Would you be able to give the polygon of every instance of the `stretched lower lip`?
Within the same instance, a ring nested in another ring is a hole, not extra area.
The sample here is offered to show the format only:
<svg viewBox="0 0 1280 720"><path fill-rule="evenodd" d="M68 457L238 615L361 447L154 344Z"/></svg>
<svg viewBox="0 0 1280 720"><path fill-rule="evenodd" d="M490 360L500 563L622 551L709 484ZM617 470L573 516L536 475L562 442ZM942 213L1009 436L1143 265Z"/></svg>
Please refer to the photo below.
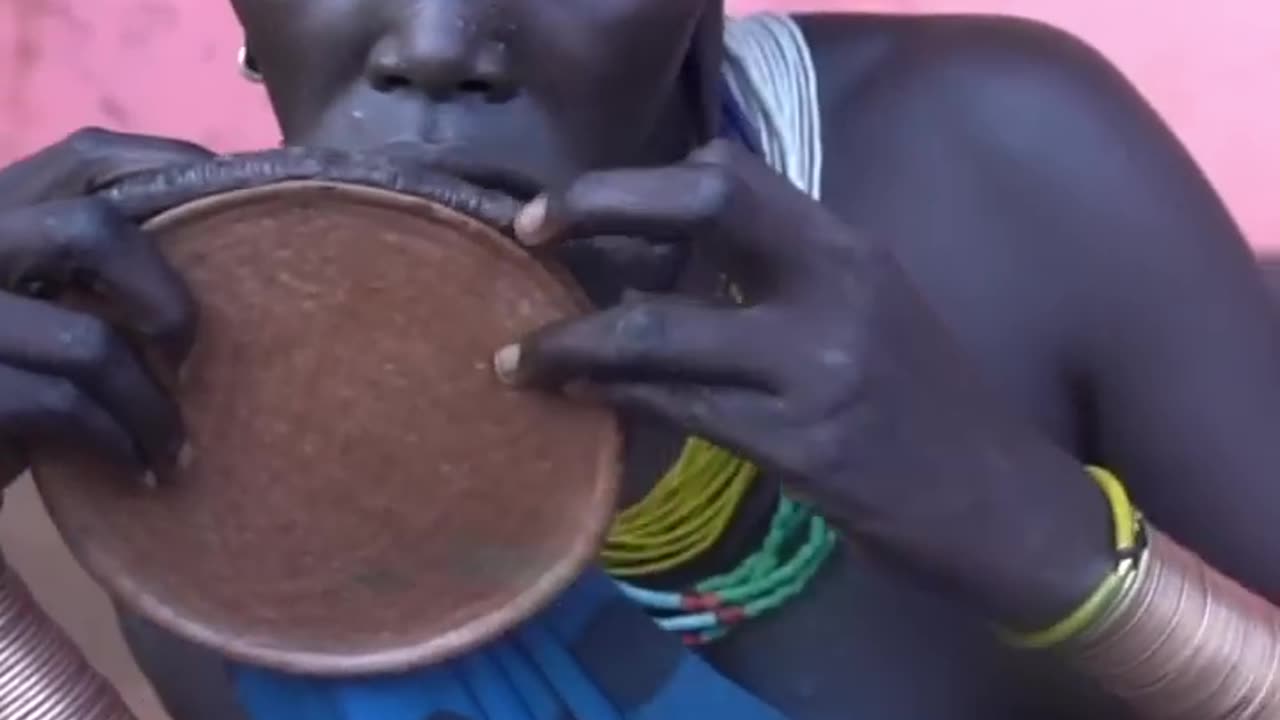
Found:
<svg viewBox="0 0 1280 720"><path fill-rule="evenodd" d="M458 176L463 179L486 188L506 193L519 200L528 201L543 191L543 184L531 175L515 168L493 162L489 158L481 157L469 146L452 143L435 143L418 140L397 140L383 146L382 150L390 154L422 160L424 165Z"/></svg>

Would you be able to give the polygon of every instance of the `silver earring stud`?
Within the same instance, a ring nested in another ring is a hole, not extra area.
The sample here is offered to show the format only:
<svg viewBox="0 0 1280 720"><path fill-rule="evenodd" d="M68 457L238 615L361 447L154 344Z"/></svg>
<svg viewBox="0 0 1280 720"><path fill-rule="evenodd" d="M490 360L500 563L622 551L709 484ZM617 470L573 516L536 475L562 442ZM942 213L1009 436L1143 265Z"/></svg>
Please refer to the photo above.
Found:
<svg viewBox="0 0 1280 720"><path fill-rule="evenodd" d="M261 83L263 79L262 75L249 54L246 46L240 46L237 57L240 74L247 80L254 83Z"/></svg>

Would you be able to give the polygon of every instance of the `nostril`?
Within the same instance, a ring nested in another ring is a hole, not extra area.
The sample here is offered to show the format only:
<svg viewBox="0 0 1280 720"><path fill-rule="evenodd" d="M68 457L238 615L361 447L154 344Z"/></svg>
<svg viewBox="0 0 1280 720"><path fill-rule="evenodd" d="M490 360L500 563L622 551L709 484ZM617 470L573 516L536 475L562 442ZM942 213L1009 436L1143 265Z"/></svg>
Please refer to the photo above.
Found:
<svg viewBox="0 0 1280 720"><path fill-rule="evenodd" d="M374 78L372 83L375 89L381 92L391 92L404 89L410 87L413 83L409 78L403 75L386 73L379 74Z"/></svg>
<svg viewBox="0 0 1280 720"><path fill-rule="evenodd" d="M380 73L373 78L372 85L377 91L385 93L411 89L417 84L410 78L405 75L393 73ZM459 82L454 88L454 92L463 95L478 95L489 96L495 94L496 86L492 83L483 79L469 79Z"/></svg>
<svg viewBox="0 0 1280 720"><path fill-rule="evenodd" d="M489 95L494 92L494 86L490 83L484 80L478 79L467 79L458 84L458 92L465 94L472 94Z"/></svg>

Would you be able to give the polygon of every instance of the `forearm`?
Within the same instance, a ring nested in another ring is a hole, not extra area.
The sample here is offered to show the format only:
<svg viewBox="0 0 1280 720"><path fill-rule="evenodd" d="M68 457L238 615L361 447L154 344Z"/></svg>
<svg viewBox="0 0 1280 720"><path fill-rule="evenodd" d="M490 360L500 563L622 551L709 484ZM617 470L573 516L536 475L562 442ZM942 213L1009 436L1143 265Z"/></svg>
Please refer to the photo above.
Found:
<svg viewBox="0 0 1280 720"><path fill-rule="evenodd" d="M1280 712L1280 609L1229 579L1166 536L1153 529L1149 531L1149 545L1111 606L1089 629L1063 647L1072 664L1129 702L1142 716L1167 720L1243 720L1274 717Z"/></svg>
<svg viewBox="0 0 1280 720"><path fill-rule="evenodd" d="M985 433L981 424L974 423L966 429L929 446L945 458L946 473L968 491L964 498L954 498L939 493L912 504L911 521L884 545L893 549L893 558L931 584L940 584L981 616L1009 629L1024 631L1051 625L1077 608L1116 567L1113 519L1106 500L1079 461L1022 428L1007 432ZM936 470L927 466L907 468L902 474L908 477ZM837 507L827 512L838 521L842 515Z"/></svg>

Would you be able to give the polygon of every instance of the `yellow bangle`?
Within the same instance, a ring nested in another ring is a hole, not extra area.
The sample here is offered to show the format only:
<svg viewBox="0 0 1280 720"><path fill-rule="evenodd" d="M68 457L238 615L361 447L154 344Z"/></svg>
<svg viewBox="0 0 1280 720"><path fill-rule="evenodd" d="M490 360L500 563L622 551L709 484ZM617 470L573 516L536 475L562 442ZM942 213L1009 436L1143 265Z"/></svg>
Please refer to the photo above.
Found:
<svg viewBox="0 0 1280 720"><path fill-rule="evenodd" d="M1121 560L1130 559L1139 550L1141 516L1132 503L1125 487L1115 475L1100 467L1087 466L1088 472L1106 496L1111 509L1114 527L1116 551Z"/></svg>
<svg viewBox="0 0 1280 720"><path fill-rule="evenodd" d="M1029 649L1047 649L1061 645L1080 635L1109 611L1136 565L1134 561L1141 544L1141 515L1133 505L1123 484L1111 473L1103 468L1090 466L1087 470L1107 498L1111 511L1114 529L1118 565L1079 606L1064 618L1047 628L1029 633L1004 633L1006 641L1017 647Z"/></svg>

